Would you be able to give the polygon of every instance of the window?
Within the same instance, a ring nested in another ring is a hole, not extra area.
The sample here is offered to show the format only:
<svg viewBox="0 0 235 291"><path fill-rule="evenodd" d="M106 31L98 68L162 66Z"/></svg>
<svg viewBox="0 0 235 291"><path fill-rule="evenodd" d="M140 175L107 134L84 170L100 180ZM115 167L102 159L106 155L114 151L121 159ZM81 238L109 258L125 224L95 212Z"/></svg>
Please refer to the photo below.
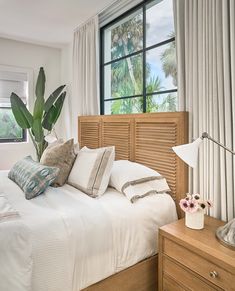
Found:
<svg viewBox="0 0 235 291"><path fill-rule="evenodd" d="M20 97L21 97L23 102L26 104L28 97L28 74L24 72L20 72L16 69L9 67L4 67L0 66L0 143L9 142L21 142L26 141L26 131L21 129L17 124L11 109L10 98L12 92L16 93Z"/></svg>
<svg viewBox="0 0 235 291"><path fill-rule="evenodd" d="M153 1L145 1L139 5L113 21L101 29L101 114L114 114L147 112L166 111L176 111L177 105L177 81L176 58L175 39L173 15L173 7L172 0L155 0Z"/></svg>

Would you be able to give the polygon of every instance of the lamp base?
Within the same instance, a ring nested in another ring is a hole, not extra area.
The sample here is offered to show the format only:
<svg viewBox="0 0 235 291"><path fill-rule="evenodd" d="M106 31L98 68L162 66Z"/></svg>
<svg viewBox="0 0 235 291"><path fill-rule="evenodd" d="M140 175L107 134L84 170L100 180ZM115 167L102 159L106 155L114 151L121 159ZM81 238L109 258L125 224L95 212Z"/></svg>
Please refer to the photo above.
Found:
<svg viewBox="0 0 235 291"><path fill-rule="evenodd" d="M220 243L226 247L227 247L235 251L235 218L231 220L225 225L220 227L216 230L216 237Z"/></svg>

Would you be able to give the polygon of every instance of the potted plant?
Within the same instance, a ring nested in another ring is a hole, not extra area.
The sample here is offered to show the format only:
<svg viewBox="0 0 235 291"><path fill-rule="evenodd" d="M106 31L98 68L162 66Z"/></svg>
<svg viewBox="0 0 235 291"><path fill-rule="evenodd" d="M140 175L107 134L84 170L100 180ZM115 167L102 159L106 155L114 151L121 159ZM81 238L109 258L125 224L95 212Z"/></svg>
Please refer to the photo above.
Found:
<svg viewBox="0 0 235 291"><path fill-rule="evenodd" d="M31 138L36 151L38 161L40 161L43 152L46 148L48 144L45 138L54 128L54 126L58 119L60 115L63 105L66 94L65 90L64 92L65 85L60 86L49 96L47 100L44 99L45 87L46 79L43 67L41 67L38 76L35 89L36 99L34 104L33 113L30 113L26 106L23 102L20 97L13 92L10 97L11 105L12 110L17 123L23 129L28 129L29 134Z"/></svg>
<svg viewBox="0 0 235 291"><path fill-rule="evenodd" d="M212 202L209 200L202 200L199 194L187 194L186 198L181 199L179 203L181 208L185 213L185 225L190 228L195 229L203 229L204 227L204 213L205 209L212 207Z"/></svg>

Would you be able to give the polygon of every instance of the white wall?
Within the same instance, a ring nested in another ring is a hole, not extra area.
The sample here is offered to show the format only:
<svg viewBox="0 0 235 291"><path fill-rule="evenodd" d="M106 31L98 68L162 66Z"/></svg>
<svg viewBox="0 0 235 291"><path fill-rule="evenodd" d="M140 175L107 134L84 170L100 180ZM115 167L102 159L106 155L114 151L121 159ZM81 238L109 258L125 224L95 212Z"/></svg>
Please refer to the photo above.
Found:
<svg viewBox="0 0 235 291"><path fill-rule="evenodd" d="M39 68L42 66L45 70L47 82L46 83L46 91L45 98L49 94L61 84L61 50L59 49L52 48L36 45L0 38L0 64L3 65L20 67L27 68L31 68L33 71L34 86L35 85L38 73ZM25 156L34 153L34 149L31 143L27 143L11 144L0 144L0 170L5 169L9 169L16 161ZM30 96L30 98L35 98L34 96Z"/></svg>
<svg viewBox="0 0 235 291"><path fill-rule="evenodd" d="M63 108L61 114L61 115L56 125L56 131L60 137L65 138L63 139L68 139L74 136L76 141L76 135L73 128L71 127L72 121L72 67L72 43L71 43L67 45L61 50L61 79L63 84L66 84L66 93L67 91L66 97Z"/></svg>

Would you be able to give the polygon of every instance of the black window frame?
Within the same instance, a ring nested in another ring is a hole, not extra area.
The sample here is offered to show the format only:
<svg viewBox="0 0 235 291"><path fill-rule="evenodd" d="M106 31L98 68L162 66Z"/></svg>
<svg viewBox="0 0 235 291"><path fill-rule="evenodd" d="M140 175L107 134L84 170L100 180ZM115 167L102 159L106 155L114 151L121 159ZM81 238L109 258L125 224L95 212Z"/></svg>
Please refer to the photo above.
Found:
<svg viewBox="0 0 235 291"><path fill-rule="evenodd" d="M127 11L107 24L100 28L100 114L103 115L105 114L105 101L111 101L125 99L129 99L139 97L143 97L143 113L146 113L147 96L159 95L161 94L178 92L178 87L174 89L157 91L158 92L146 93L146 55L147 51L151 50L164 45L175 41L175 37L170 38L155 44L146 48L146 6L150 3L156 0L145 0L140 3ZM139 9L142 9L143 17L143 47L142 49L129 54L108 62L105 62L104 49L104 34L106 29L116 23L132 14ZM109 65L118 61L140 54L142 52L143 62L143 93L138 95L126 96L115 98L111 98L105 99L104 92L104 76L105 66Z"/></svg>

